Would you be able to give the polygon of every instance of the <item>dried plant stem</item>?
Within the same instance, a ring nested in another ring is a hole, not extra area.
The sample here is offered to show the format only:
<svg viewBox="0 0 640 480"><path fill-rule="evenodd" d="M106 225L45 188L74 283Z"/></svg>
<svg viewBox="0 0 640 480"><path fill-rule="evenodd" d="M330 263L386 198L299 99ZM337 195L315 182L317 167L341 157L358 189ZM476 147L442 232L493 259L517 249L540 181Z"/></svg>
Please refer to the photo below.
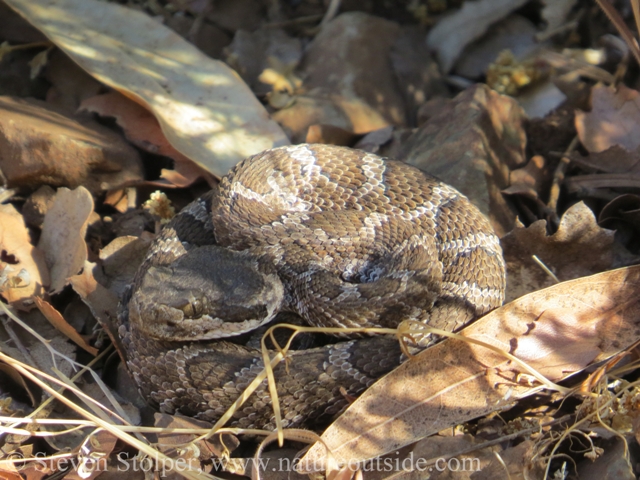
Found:
<svg viewBox="0 0 640 480"><path fill-rule="evenodd" d="M326 24L332 20L335 16L340 8L341 0L331 0L328 8L320 24L322 26Z"/></svg>
<svg viewBox="0 0 640 480"><path fill-rule="evenodd" d="M50 341L44 338L18 317L2 302L0 302L0 308L7 316L17 323L37 339L48 349L51 354L54 367L57 367L56 360L56 356L59 356L71 364L74 370L82 366L72 359L59 352L50 346Z"/></svg>
<svg viewBox="0 0 640 480"><path fill-rule="evenodd" d="M629 47L639 65L640 63L640 48L636 39L631 31L627 26L618 12L608 0L596 0L597 3L613 24ZM638 0L632 0L632 6L636 23L640 27L640 22L639 17L640 13L638 5Z"/></svg>
<svg viewBox="0 0 640 480"><path fill-rule="evenodd" d="M532 259L538 264L549 277L553 279L555 283L560 283L560 281L557 277L543 262L539 259L537 255L532 255Z"/></svg>
<svg viewBox="0 0 640 480"><path fill-rule="evenodd" d="M567 169L570 163L570 159L569 156L578 145L580 139L576 136L571 142L569 146L563 155L554 173L552 185L550 191L548 204L547 204L553 215L552 222L559 226L559 221L557 213L557 205L559 198L561 186L564 180Z"/></svg>
<svg viewBox="0 0 640 480"><path fill-rule="evenodd" d="M175 469L175 462L170 458L164 454L154 449L146 443L131 435L124 431L118 426L108 422L82 408L51 387L45 382L39 378L41 376L54 383L62 383L56 379L8 356L0 352L0 359L10 365L22 375L29 379L45 390L59 401L76 412L83 417L96 425L97 427L107 431L116 437L154 459L161 462ZM195 471L186 469L179 472L182 476L194 480L199 480L203 478L203 472ZM84 395L80 391L73 391L77 394ZM209 475L204 478L214 478ZM88 398L89 402L94 400Z"/></svg>

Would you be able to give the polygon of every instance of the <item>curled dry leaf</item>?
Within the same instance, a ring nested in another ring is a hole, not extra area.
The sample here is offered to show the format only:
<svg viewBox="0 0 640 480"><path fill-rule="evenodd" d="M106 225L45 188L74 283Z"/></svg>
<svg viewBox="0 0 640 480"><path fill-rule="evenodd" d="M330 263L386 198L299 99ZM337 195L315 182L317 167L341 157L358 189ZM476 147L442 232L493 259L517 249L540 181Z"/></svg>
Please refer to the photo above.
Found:
<svg viewBox="0 0 640 480"><path fill-rule="evenodd" d="M588 112L576 111L575 124L581 142L589 152L601 152L615 145L619 145L629 151L633 151L640 147L640 93L621 84L616 91L611 87L600 85L593 87L591 95L592 110Z"/></svg>
<svg viewBox="0 0 640 480"><path fill-rule="evenodd" d="M178 35L145 14L116 4L91 0L7 0L7 4L19 13L94 77L151 110L157 118L167 139L179 151L217 176L222 176L239 160L263 150L288 143L287 138L239 76L223 63L211 59Z"/></svg>
<svg viewBox="0 0 640 480"><path fill-rule="evenodd" d="M509 280L507 285L506 300L508 302L523 295L551 285L555 282L531 256L536 255L556 276L561 282L601 272L612 267L614 259L613 245L614 239L614 231L605 229L599 226L593 213L583 202L579 202L568 209L563 215L557 232L548 236L546 220L538 220L528 227L517 225L511 232L501 239Z"/></svg>
<svg viewBox="0 0 640 480"><path fill-rule="evenodd" d="M88 190L82 187L72 190L63 187L58 189L53 204L45 216L42 229L42 234L38 246L44 253L47 264L51 272L51 290L58 293L66 284L69 277L78 273L83 266L87 258L87 247L85 241L85 236L88 222L94 206L92 197Z"/></svg>
<svg viewBox="0 0 640 480"><path fill-rule="evenodd" d="M86 341L77 331L74 327L69 324L58 310L49 303L38 297L34 297L34 301L39 310L52 325L79 346L92 355L97 355L98 349L89 345Z"/></svg>
<svg viewBox="0 0 640 480"><path fill-rule="evenodd" d="M528 373L522 366L485 347L456 339L448 339L420 354L374 384L325 431L322 437L339 463L362 461L390 452L424 437L460 423L509 407L517 400L538 391L540 387L518 382L520 375ZM640 267L629 267L567 282L530 294L492 312L459 333L464 336L489 344L522 360L553 382L557 382L595 362L605 360L637 342L640 336L640 298L637 294L640 284ZM324 465L325 448L316 443L299 463L298 471L320 471Z"/></svg>
<svg viewBox="0 0 640 480"><path fill-rule="evenodd" d="M534 200L538 199L538 193L542 188L544 184L546 188L550 179L550 170L547 165L545 158L539 155L534 155L524 167L514 170L510 172L510 186L502 192L506 194L520 194Z"/></svg>
<svg viewBox="0 0 640 480"><path fill-rule="evenodd" d="M12 205L0 205L0 249L9 261L0 262L2 288L1 295L8 302L20 308L24 307L23 301L35 295L43 295L44 289L50 285L49 271L42 251L31 245L29 234L22 217Z"/></svg>

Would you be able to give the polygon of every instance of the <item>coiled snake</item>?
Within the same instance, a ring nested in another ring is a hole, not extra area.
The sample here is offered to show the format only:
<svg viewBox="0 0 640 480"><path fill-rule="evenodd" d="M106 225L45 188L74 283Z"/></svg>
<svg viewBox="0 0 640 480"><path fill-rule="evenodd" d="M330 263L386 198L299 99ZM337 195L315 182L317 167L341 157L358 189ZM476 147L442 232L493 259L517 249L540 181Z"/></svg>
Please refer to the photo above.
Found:
<svg viewBox="0 0 640 480"><path fill-rule="evenodd" d="M327 145L299 145L271 149L240 162L211 192L189 205L167 225L155 240L120 306L119 333L126 353L127 364L144 397L167 413L177 412L211 421L218 419L262 368L260 351L233 340L273 319L279 312L295 312L311 325L341 327L394 327L407 318L452 331L501 304L505 285L505 272L499 242L486 218L462 194L411 166L357 150ZM399 364L401 354L395 337L374 336L291 352L287 368L281 364L274 370L286 427L308 427L327 422L376 379ZM271 403L265 381L229 423L246 428L274 428Z"/></svg>

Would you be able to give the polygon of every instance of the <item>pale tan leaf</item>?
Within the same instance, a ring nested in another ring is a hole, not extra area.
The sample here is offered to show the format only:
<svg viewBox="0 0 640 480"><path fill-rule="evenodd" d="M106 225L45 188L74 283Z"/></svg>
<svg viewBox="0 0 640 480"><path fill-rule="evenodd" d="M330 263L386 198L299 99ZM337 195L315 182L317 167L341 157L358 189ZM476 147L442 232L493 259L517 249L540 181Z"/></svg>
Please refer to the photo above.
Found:
<svg viewBox="0 0 640 480"><path fill-rule="evenodd" d="M50 283L49 272L43 253L31 244L29 234L22 217L12 205L0 205L0 249L12 260L10 264L4 262L0 264L3 288L1 294L9 303L22 308L22 302L34 295L42 295ZM19 273L23 271L27 273L28 279Z"/></svg>
<svg viewBox="0 0 640 480"><path fill-rule="evenodd" d="M87 189L82 187L72 190L62 187L57 192L51 207L45 216L42 229L42 234L38 246L44 253L47 264L51 272L51 288L53 292L58 292L64 287L69 277L78 273L83 266L87 258L87 247L85 241L85 235L90 215L93 211L93 198Z"/></svg>
<svg viewBox="0 0 640 480"><path fill-rule="evenodd" d="M519 380L526 369L485 347L455 339L448 339L420 354L374 384L335 422L326 430L322 437L340 463L360 461L393 451L426 436L463 422L509 407L518 399L537 391L539 385L532 386ZM640 334L637 318L640 313L638 290L640 286L640 267L629 267L563 283L525 296L489 314L462 331L462 335L484 342L512 354L543 374L551 381L557 382L595 362L607 359L636 342ZM301 468L322 466L325 454L324 448L316 443L301 462Z"/></svg>
<svg viewBox="0 0 640 480"><path fill-rule="evenodd" d="M266 111L240 77L223 63L209 58L181 37L143 13L116 4L91 0L9 0L5 2L42 32L78 64L96 78L144 106L155 114L167 139L177 150L217 176L222 176L239 160L268 148L289 143L284 132L268 115Z"/></svg>

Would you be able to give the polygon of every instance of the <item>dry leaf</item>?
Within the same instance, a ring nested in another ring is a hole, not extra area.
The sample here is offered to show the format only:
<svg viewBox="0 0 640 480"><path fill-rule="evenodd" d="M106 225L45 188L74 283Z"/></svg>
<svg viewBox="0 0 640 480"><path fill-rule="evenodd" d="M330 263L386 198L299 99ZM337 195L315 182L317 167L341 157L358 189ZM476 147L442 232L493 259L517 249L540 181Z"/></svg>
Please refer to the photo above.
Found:
<svg viewBox="0 0 640 480"><path fill-rule="evenodd" d="M83 101L80 106L80 110L87 110L108 117L114 117L119 126L123 129L128 140L140 148L152 153L169 157L175 161L174 170L167 170L163 169L161 177L170 181L174 186L182 188L189 186L202 177L209 178L210 174L188 158L176 150L168 141L163 133L158 121L153 114L140 105L117 92L111 92L106 94L94 96Z"/></svg>
<svg viewBox="0 0 640 480"><path fill-rule="evenodd" d="M192 45L167 28L145 14L116 4L90 0L9 0L5 2L41 31L79 65L99 80L143 105L155 114L169 142L180 152L217 176L222 176L241 159L271 147L288 144L287 138L239 76L223 63L209 58Z"/></svg>
<svg viewBox="0 0 640 480"><path fill-rule="evenodd" d="M613 145L605 150L598 152L592 152L587 156L583 156L576 152L571 155L571 160L588 171L607 172L601 173L569 176L566 180L565 184L569 192L573 193L596 188L638 188L640 184L640 161L639 157L640 147L633 151L627 151L623 146Z"/></svg>
<svg viewBox="0 0 640 480"><path fill-rule="evenodd" d="M539 155L534 155L524 167L514 170L510 174L510 186L502 192L506 194L518 194L523 195L534 200L538 199L538 193L541 189L543 184L547 184L550 179L550 172L546 164L545 158Z"/></svg>
<svg viewBox="0 0 640 480"><path fill-rule="evenodd" d="M51 272L51 290L58 293L66 284L69 277L78 273L83 266L87 258L87 247L85 241L85 235L90 215L93 211L93 200L91 194L83 186L73 190L62 188L58 189L53 204L45 216L42 229L42 234L38 246L44 253L47 264Z"/></svg>
<svg viewBox="0 0 640 480"><path fill-rule="evenodd" d="M25 100L9 97L0 97L0 165L5 183L10 187L38 187L43 184L73 187L83 185L95 193L139 182L142 178L142 165L138 152L117 133L88 119L79 121L41 101L33 99Z"/></svg>
<svg viewBox="0 0 640 480"><path fill-rule="evenodd" d="M25 348L18 348L12 345L12 342L5 342L2 346L2 352L10 357L34 366L45 372L56 375L54 368L60 371L67 376L72 376L75 367L64 358L74 360L78 349L64 335L45 319L39 309L33 309L28 312L22 312L19 318L46 340L46 344L22 328L15 328L14 331ZM53 351L57 352L54 359Z"/></svg>
<svg viewBox="0 0 640 480"><path fill-rule="evenodd" d="M589 152L601 152L615 145L619 145L629 151L635 151L640 145L640 93L621 84L616 92L612 88L597 84L592 90L591 97L592 110L588 112L576 111L575 125L581 142Z"/></svg>
<svg viewBox="0 0 640 480"><path fill-rule="evenodd" d="M588 170L593 170L611 173L631 173L640 172L640 159L637 151L630 152L621 146L617 145L613 145L605 150L598 152L592 152L587 156L583 156L578 152L573 152L570 156L571 161Z"/></svg>
<svg viewBox="0 0 640 480"><path fill-rule="evenodd" d="M124 350L120 345L120 338L117 332L114 320L117 314L118 298L116 294L99 284L94 278L93 273L95 265L89 262L85 262L83 270L81 274L70 277L69 281L75 291L89 308L96 319L103 327L116 347L122 358L127 358L124 354Z"/></svg>
<svg viewBox="0 0 640 480"><path fill-rule="evenodd" d="M541 13L542 18L547 22L546 31L552 31L559 27L565 22L568 15L577 2L574 0L543 0L544 6Z"/></svg>
<svg viewBox="0 0 640 480"><path fill-rule="evenodd" d="M308 143L317 143L346 146L351 146L359 137L359 136L350 131L344 129L333 125L325 125L318 124L309 126L305 142Z"/></svg>
<svg viewBox="0 0 640 480"><path fill-rule="evenodd" d="M501 239L508 275L506 298L507 302L526 294L551 285L555 282L531 257L535 255L557 276L560 282L600 272L612 267L614 259L612 246L614 241L614 231L599 227L593 213L582 201L567 210L562 217L557 233L548 236L546 220L538 220L526 228L520 223L512 231Z"/></svg>
<svg viewBox="0 0 640 480"><path fill-rule="evenodd" d="M501 355L485 347L454 339L449 339L419 354L374 384L337 420L321 436L339 463L362 461L393 451L426 436L463 422L509 407L518 399L534 393L539 388L518 381L525 369ZM557 382L595 362L605 360L638 341L640 330L636 320L640 312L639 298L637 292L640 287L640 267L629 267L567 282L527 295L487 315L462 331L463 336L476 339L510 353L540 372L553 382ZM300 463L299 471L320 470L325 458L324 447L316 443Z"/></svg>
<svg viewBox="0 0 640 480"><path fill-rule="evenodd" d="M593 174L591 175L577 175L568 178L565 183L570 193L584 192L588 192L598 188L629 189L640 189L640 175L634 174Z"/></svg>
<svg viewBox="0 0 640 480"><path fill-rule="evenodd" d="M480 0L473 2L465 2L462 8L453 14L440 20L427 36L427 45L436 52L442 71L447 74L453 67L464 48L483 35L492 24L505 17L526 3L526 0Z"/></svg>
<svg viewBox="0 0 640 480"><path fill-rule="evenodd" d="M33 300L40 311L54 327L65 335L75 343L93 356L97 355L98 349L89 345L86 341L64 318L51 304L38 297L34 297Z"/></svg>
<svg viewBox="0 0 640 480"><path fill-rule="evenodd" d="M308 128L314 124L332 125L361 135L390 125L402 125L406 123L405 107L392 71L389 67L388 55L400 31L397 23L361 12L346 12L322 26L321 30L306 50L301 67L301 74L304 78L303 89L305 93L295 97L295 103L274 113L273 117L285 128L294 142L304 142Z"/></svg>
<svg viewBox="0 0 640 480"><path fill-rule="evenodd" d="M22 301L30 298L35 295L44 295L44 289L50 285L49 273L43 253L31 244L29 234L22 217L12 205L0 205L0 248L6 258L0 263L2 286L1 295L10 303L23 308ZM19 273L24 270L28 278Z"/></svg>

